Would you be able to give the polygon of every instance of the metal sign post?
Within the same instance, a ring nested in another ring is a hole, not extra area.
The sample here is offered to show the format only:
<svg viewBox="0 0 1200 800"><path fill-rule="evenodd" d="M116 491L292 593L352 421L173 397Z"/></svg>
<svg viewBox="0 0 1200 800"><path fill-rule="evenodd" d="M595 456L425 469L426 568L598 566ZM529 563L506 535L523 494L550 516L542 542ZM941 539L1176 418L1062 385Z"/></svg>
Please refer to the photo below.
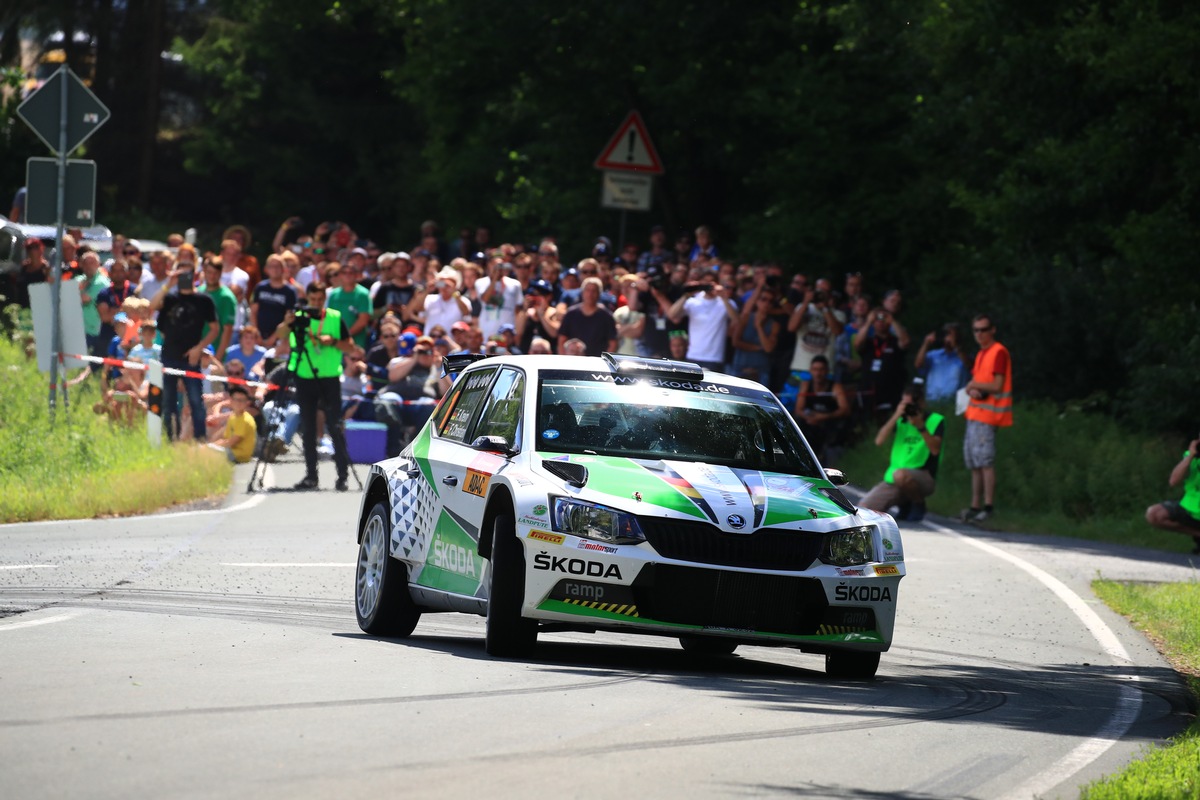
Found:
<svg viewBox="0 0 1200 800"><path fill-rule="evenodd" d="M52 266L52 344L54 355L50 372L49 403L51 425L55 419L57 386L61 371L64 408L69 408L65 368L63 364L60 295L58 289L61 282L63 243L65 229L68 156L109 119L110 111L65 64L41 87L18 106L17 113L57 156L56 251ZM33 187L27 185L27 194Z"/></svg>

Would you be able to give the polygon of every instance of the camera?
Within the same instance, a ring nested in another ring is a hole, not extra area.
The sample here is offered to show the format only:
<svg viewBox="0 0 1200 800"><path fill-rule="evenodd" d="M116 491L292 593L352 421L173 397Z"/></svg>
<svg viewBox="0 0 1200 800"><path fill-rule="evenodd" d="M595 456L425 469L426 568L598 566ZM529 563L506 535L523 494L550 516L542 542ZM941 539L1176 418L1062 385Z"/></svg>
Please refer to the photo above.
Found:
<svg viewBox="0 0 1200 800"><path fill-rule="evenodd" d="M692 293L711 290L713 288L713 284L705 282L690 282L684 284L683 289L685 293Z"/></svg>
<svg viewBox="0 0 1200 800"><path fill-rule="evenodd" d="M312 308L305 304L299 305L293 309L294 319L291 327L295 333L304 333L309 327L311 323L311 314Z"/></svg>
<svg viewBox="0 0 1200 800"><path fill-rule="evenodd" d="M646 270L646 280L651 288L661 291L666 291L670 278L670 274L658 265L651 265Z"/></svg>
<svg viewBox="0 0 1200 800"><path fill-rule="evenodd" d="M815 303L822 304L827 302L829 298L829 294L825 291L817 291L814 295L813 299Z"/></svg>
<svg viewBox="0 0 1200 800"><path fill-rule="evenodd" d="M909 402L904 405L902 409L902 416L907 419L919 414L919 408L916 403Z"/></svg>

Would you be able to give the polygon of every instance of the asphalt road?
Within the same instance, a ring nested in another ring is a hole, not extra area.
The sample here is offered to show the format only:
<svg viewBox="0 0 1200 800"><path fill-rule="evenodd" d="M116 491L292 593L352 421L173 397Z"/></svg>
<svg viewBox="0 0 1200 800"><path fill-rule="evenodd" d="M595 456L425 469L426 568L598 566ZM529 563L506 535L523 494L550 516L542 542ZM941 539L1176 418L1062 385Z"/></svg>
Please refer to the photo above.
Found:
<svg viewBox="0 0 1200 800"><path fill-rule="evenodd" d="M909 575L901 584L895 642L873 684L826 679L821 658L789 650L743 647L735 657L698 662L669 639L601 634L543 634L535 661L494 661L484 654L482 619L463 615L426 615L409 640L379 640L360 634L352 609L357 493L243 493L249 467L242 467L224 510L137 518L0 526L0 795L13 798L245 797L644 797L753 796L949 798L1078 797L1079 786L1115 770L1188 723L1185 693L1174 673L1144 639L1091 595L1091 579L1177 580L1195 577L1187 558L1085 542L956 530L929 522L906 530ZM296 463L273 466L269 479L284 487L301 477ZM324 482L332 486L332 465L322 464Z"/></svg>

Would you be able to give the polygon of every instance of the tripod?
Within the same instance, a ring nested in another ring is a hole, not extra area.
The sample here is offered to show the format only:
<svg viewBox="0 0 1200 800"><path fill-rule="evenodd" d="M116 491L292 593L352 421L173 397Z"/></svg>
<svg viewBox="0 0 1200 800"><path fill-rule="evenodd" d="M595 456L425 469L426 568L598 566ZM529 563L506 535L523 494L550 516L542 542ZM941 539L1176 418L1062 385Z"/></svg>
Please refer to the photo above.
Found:
<svg viewBox="0 0 1200 800"><path fill-rule="evenodd" d="M287 393L292 389L296 376L292 363L299 367L300 359L304 360L315 379L320 379L319 374L312 362L305 330L296 337L303 343L296 350L289 354L283 376L279 383L270 417L267 422L267 437L261 448L259 456L247 486L247 492L252 493L262 489L271 436L281 424L287 411ZM343 422L340 418L340 408L326 409L326 427L331 437L336 439L342 452L348 455ZM348 469L355 479L359 492L364 487L352 461L347 460Z"/></svg>

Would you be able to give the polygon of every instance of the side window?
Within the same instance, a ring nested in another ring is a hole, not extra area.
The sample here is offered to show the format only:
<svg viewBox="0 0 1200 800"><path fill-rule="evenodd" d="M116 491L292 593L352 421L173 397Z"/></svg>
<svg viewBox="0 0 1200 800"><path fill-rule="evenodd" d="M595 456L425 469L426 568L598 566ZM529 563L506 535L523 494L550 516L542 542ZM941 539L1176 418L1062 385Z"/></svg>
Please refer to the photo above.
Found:
<svg viewBox="0 0 1200 800"><path fill-rule="evenodd" d="M496 371L494 368L474 371L461 377L455 384L438 424L438 431L441 436L459 442L465 441L471 426L471 422L479 408L488 397L488 388Z"/></svg>
<svg viewBox="0 0 1200 800"><path fill-rule="evenodd" d="M494 384L483 412L471 437L471 441L480 436L501 436L513 446L518 445L522 398L524 394L524 375L513 369L503 369Z"/></svg>

